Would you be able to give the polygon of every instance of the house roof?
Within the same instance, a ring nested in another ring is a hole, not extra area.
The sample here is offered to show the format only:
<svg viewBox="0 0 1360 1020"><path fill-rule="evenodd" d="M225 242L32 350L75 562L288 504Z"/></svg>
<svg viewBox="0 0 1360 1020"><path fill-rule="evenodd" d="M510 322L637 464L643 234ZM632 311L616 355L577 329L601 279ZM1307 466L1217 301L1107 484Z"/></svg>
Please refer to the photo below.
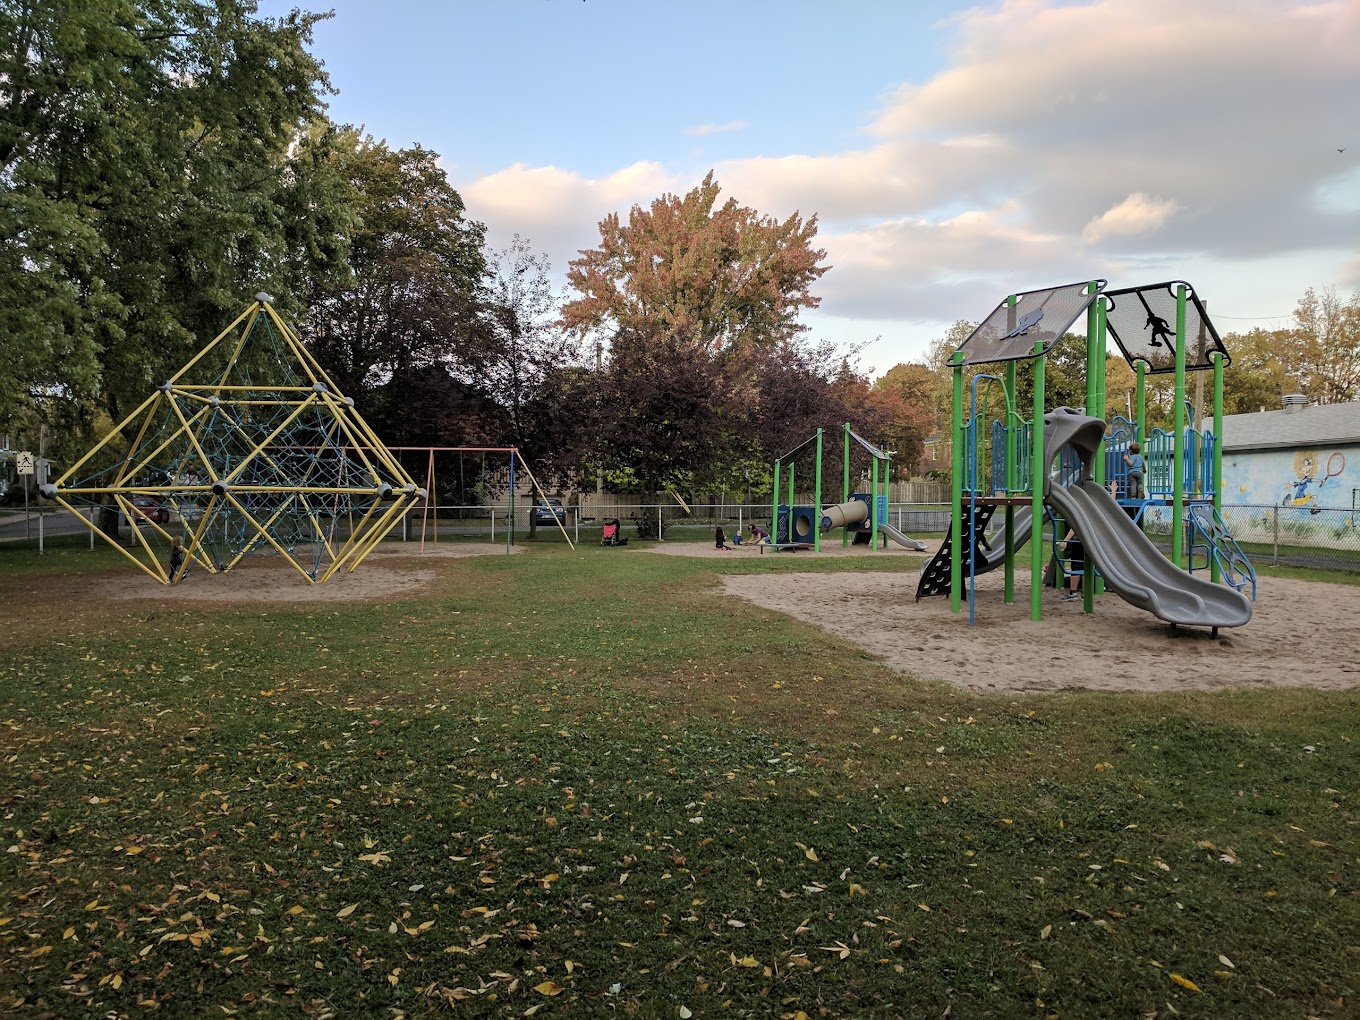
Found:
<svg viewBox="0 0 1360 1020"><path fill-rule="evenodd" d="M1360 400L1341 404L1305 406L1290 410L1277 410L1224 416L1222 430L1224 451L1337 445L1360 442ZM1204 426L1212 430L1212 419L1207 419Z"/></svg>

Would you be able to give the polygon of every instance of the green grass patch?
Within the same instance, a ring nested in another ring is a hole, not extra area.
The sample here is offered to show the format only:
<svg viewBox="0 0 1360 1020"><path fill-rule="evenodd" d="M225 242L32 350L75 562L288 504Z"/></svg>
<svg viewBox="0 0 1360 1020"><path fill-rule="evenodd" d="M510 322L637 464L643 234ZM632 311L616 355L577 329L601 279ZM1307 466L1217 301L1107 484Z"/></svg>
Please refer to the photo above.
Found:
<svg viewBox="0 0 1360 1020"><path fill-rule="evenodd" d="M982 696L897 675L834 636L717 593L719 572L916 569L913 560L741 558L718 562L545 544L526 555L437 561L441 577L418 597L374 603L235 604L79 601L79 573L113 565L104 554L0 561L0 600L26 606L0 638L0 848L0 1003L29 1016L219 1015L396 1016L781 1016L1128 1016L1287 1017L1353 1015L1360 966L1355 794L1360 785L1356 691L1295 690L1149 695Z"/></svg>

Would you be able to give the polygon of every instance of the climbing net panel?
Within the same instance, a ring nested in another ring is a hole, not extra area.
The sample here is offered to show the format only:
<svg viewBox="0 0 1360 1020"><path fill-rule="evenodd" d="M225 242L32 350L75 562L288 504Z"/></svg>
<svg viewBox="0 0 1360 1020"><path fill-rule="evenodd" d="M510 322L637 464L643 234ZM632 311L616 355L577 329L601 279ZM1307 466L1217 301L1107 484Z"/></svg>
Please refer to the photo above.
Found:
<svg viewBox="0 0 1360 1020"><path fill-rule="evenodd" d="M958 349L964 353L964 364L978 365L1029 358L1045 352L1065 333L1105 286L1105 280L1077 283L1016 294L1001 303L985 318ZM1042 343L1042 350L1036 353L1035 342Z"/></svg>
<svg viewBox="0 0 1360 1020"><path fill-rule="evenodd" d="M1187 291L1185 327L1185 365L1187 372L1212 368L1212 352L1221 352L1226 366L1230 358L1202 303L1189 285L1180 280L1107 292L1107 330L1115 340L1130 365L1140 360L1147 364L1149 375L1175 372L1176 349L1177 289L1184 284Z"/></svg>
<svg viewBox="0 0 1360 1020"><path fill-rule="evenodd" d="M172 584L188 571L225 572L253 553L278 555L310 583L324 582L341 569L352 570L424 494L272 307L269 295L261 294L240 316L42 494L68 509L156 580ZM117 543L100 524L107 516L120 513L128 520L136 543L129 549ZM183 567L171 572L171 544L178 536L184 547Z"/></svg>

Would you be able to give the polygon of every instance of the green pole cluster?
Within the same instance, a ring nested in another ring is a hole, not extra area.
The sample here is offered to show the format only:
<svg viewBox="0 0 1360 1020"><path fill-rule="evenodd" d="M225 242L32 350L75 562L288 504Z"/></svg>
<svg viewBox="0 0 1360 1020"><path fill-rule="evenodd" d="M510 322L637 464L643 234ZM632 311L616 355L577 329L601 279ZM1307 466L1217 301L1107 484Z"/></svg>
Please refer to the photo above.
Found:
<svg viewBox="0 0 1360 1020"><path fill-rule="evenodd" d="M963 352L957 350L951 359L953 371L953 410L951 464L951 493L952 507L950 541L952 550L951 563L951 612L956 614L961 611L962 567L963 558L961 517L962 513L963 455Z"/></svg>
<svg viewBox="0 0 1360 1020"><path fill-rule="evenodd" d="M778 519L777 510L779 502L781 477L781 459L776 459L774 466L772 505L770 533L772 537L772 541L777 544L780 540L778 532Z"/></svg>
<svg viewBox="0 0 1360 1020"><path fill-rule="evenodd" d="M1214 377L1214 432L1215 442L1213 460L1213 483L1214 487L1213 504L1215 512L1221 515L1223 503L1223 472L1222 467L1223 445L1223 352L1216 351L1212 354ZM1217 559L1211 557L1211 579L1216 583L1220 581L1220 569Z"/></svg>
<svg viewBox="0 0 1360 1020"><path fill-rule="evenodd" d="M849 422L845 422L843 428L843 444L844 452L843 475L843 487L842 502L848 502L850 494L851 446L851 427ZM843 549L849 546L849 529L842 529L842 537Z"/></svg>
<svg viewBox="0 0 1360 1020"><path fill-rule="evenodd" d="M1174 426L1172 478L1172 561L1183 569L1187 566L1184 560L1184 538L1182 531L1184 512L1183 494L1185 485L1183 461L1185 416L1184 402L1185 392L1185 358L1187 290L1183 283L1177 286L1175 369L1174 396Z"/></svg>
<svg viewBox="0 0 1360 1020"><path fill-rule="evenodd" d="M1042 538L1044 486L1046 482L1046 469L1044 459L1044 419L1045 389L1043 345L1041 341L1036 341L1034 349L1033 414L1032 439L1032 473L1031 516L1032 525L1031 550L1031 620L1037 621L1041 620L1043 565L1043 548Z"/></svg>
<svg viewBox="0 0 1360 1020"><path fill-rule="evenodd" d="M814 496L814 505L813 538L814 551L820 551L821 518L822 504L821 494L822 488L822 479L823 429L819 426L816 433L816 444L815 448L816 456Z"/></svg>
<svg viewBox="0 0 1360 1020"><path fill-rule="evenodd" d="M1004 510L1005 546L1004 571L1004 604L1014 603L1015 563L1015 535L1014 506L1008 501L1018 489L1017 460L1019 416L1015 412L1017 369L1015 359L1006 364L1005 399L1005 479L1007 503ZM1008 329L1015 329L1014 313L1017 297L1011 294L1008 298Z"/></svg>

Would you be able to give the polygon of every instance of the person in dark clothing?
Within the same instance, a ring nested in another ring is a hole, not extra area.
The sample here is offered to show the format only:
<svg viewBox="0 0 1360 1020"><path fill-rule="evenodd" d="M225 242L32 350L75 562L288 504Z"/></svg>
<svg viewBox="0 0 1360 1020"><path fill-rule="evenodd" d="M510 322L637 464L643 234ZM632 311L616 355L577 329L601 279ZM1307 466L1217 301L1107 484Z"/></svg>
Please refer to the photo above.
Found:
<svg viewBox="0 0 1360 1020"><path fill-rule="evenodd" d="M730 548L726 544L726 538L724 530L721 526L715 529L715 548L726 551Z"/></svg>
<svg viewBox="0 0 1360 1020"><path fill-rule="evenodd" d="M172 582L176 580L185 559L185 552L182 537L177 535L172 538L169 556L169 575Z"/></svg>
<svg viewBox="0 0 1360 1020"><path fill-rule="evenodd" d="M1063 551L1068 563L1068 571L1065 584L1067 589L1063 597L1063 601L1074 601L1080 597L1085 568L1085 557L1083 544L1073 529L1069 529L1063 544Z"/></svg>

